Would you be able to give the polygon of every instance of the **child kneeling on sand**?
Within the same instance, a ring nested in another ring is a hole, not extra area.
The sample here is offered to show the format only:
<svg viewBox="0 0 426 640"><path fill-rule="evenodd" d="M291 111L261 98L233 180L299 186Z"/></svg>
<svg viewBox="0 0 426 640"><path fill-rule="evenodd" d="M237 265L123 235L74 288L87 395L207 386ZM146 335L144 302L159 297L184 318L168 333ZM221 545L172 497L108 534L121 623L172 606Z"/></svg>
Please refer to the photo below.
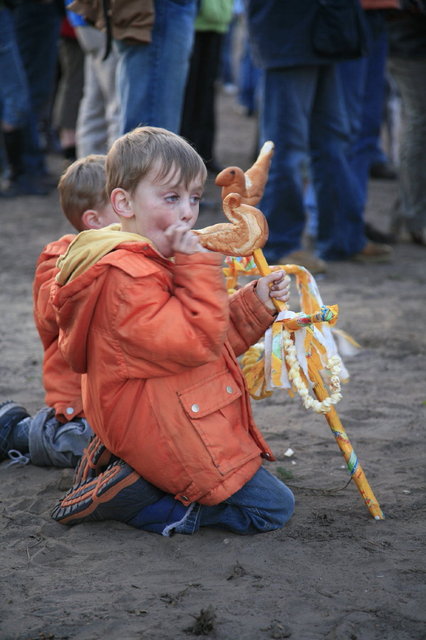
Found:
<svg viewBox="0 0 426 640"><path fill-rule="evenodd" d="M67 234L45 246L37 260L33 285L33 301L34 319L43 347L43 382L46 406L42 407L35 416L30 416L27 410L15 401L5 401L0 404L0 460L10 457L13 462L30 463L40 466L75 467L92 437L93 433L84 415L81 396L81 376L70 368L59 351L58 344L59 329L56 322L55 313L50 300L50 289L58 271L56 264L59 257L64 253L76 235ZM72 163L60 178L58 189L62 212L77 231L100 228L118 221L106 193L105 155L89 155Z"/></svg>
<svg viewBox="0 0 426 640"><path fill-rule="evenodd" d="M204 249L192 229L197 220L207 171L201 158L183 138L163 129L142 126L116 140L107 156L107 189L121 224L79 234L60 261L53 303L57 311L62 352L74 370L83 374L83 403L86 415L99 439L117 459L93 480L79 470L75 485L54 509L53 518L67 525L90 520L116 519L145 530L169 535L173 532L191 534L203 526L220 526L241 534L264 532L282 527L295 509L293 494L283 483L262 467L262 460L274 458L254 422L245 382L236 357L259 339L274 320L275 311L271 296L287 302L289 295L289 280L283 271L274 272L228 297L222 271L222 256Z"/></svg>

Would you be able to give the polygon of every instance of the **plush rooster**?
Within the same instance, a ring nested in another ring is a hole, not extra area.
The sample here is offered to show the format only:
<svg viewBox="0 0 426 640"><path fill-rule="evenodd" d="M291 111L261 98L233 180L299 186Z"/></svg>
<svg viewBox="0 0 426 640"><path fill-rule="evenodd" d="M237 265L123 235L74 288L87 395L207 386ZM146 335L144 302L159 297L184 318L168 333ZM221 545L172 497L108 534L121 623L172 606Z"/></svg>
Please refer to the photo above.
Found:
<svg viewBox="0 0 426 640"><path fill-rule="evenodd" d="M215 184L222 187L222 201L229 193L238 193L241 197L241 203L254 206L261 200L268 177L269 169L274 147L273 141L268 141L263 144L258 157L253 165L244 173L241 168L235 166L227 167L218 174L215 180Z"/></svg>

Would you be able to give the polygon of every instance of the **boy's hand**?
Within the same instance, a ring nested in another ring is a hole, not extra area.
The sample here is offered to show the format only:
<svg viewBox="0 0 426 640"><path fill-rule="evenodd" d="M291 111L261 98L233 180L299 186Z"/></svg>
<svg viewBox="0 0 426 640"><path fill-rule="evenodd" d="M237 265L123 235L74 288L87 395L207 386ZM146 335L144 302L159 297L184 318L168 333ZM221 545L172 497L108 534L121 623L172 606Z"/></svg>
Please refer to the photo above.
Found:
<svg viewBox="0 0 426 640"><path fill-rule="evenodd" d="M287 303L290 297L290 278L282 269L271 273L266 276L259 278L255 290L258 297L270 311L277 311L271 298L275 298L285 303Z"/></svg>
<svg viewBox="0 0 426 640"><path fill-rule="evenodd" d="M198 236L194 234L192 230L188 225L181 223L177 223L169 226L164 233L168 239L173 253L178 252L188 254L192 254L198 252L206 252L207 250L200 244Z"/></svg>

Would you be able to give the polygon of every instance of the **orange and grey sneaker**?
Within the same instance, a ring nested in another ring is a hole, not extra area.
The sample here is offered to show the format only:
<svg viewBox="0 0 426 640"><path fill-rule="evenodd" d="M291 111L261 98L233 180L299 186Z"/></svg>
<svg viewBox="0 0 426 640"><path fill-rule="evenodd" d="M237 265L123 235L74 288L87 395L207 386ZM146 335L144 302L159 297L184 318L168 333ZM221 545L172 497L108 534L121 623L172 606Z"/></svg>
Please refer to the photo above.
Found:
<svg viewBox="0 0 426 640"><path fill-rule="evenodd" d="M76 483L55 506L51 513L51 517L62 524L71 525L92 521L116 520L126 522L135 517L142 509L163 497L164 493L146 481L135 471L122 460L117 459L95 478Z"/></svg>
<svg viewBox="0 0 426 640"><path fill-rule="evenodd" d="M91 439L75 469L73 483L75 485L94 478L98 476L112 462L117 459L106 447L96 434Z"/></svg>

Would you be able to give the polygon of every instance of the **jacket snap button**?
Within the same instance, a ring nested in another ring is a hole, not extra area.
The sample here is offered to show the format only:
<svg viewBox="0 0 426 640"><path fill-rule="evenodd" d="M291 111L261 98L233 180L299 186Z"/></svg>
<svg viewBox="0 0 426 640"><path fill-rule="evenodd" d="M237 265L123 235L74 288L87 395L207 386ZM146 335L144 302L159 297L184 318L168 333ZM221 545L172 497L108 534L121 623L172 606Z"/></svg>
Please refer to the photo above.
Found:
<svg viewBox="0 0 426 640"><path fill-rule="evenodd" d="M233 389L232 387L228 385L226 388L227 393L229 393L229 394L233 393Z"/></svg>
<svg viewBox="0 0 426 640"><path fill-rule="evenodd" d="M66 410L66 414L69 415L70 415L74 412L74 408L70 407L69 406Z"/></svg>
<svg viewBox="0 0 426 640"><path fill-rule="evenodd" d="M191 407L192 412L196 413L200 411L200 408L198 404L193 404Z"/></svg>

